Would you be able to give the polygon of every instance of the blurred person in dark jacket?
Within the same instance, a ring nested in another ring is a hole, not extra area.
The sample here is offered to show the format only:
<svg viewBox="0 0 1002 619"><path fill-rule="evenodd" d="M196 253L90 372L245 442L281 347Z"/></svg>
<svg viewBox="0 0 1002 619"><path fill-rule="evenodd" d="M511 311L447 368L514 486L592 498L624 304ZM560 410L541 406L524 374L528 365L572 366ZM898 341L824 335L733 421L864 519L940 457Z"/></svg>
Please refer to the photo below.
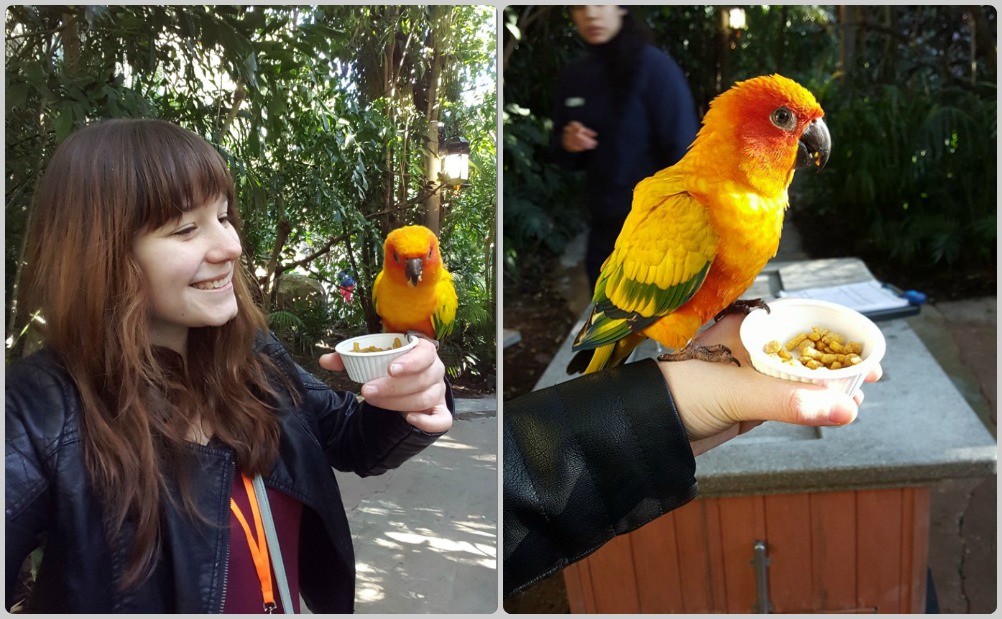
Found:
<svg viewBox="0 0 1002 619"><path fill-rule="evenodd" d="M591 286L595 286L602 263L612 250L631 205L634 186L641 180L677 162L695 138L699 124L692 96L683 71L668 54L651 45L649 32L628 8L615 5L572 5L569 10L577 31L587 46L587 55L569 64L560 74L552 118L554 122L551 146L562 164L572 169L585 171L590 226L585 263Z"/></svg>

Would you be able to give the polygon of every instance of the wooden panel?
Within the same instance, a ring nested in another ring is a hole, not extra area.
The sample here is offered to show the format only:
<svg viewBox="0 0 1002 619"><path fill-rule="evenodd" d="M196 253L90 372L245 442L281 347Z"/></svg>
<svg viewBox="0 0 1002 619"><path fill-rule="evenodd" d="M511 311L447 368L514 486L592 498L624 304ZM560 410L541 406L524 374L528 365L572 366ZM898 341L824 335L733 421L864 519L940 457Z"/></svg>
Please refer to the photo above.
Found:
<svg viewBox="0 0 1002 619"><path fill-rule="evenodd" d="M595 612L602 613L614 612L631 614L639 612L639 601L636 576L633 566L633 558L629 534L615 537L589 558L590 579L595 605Z"/></svg>
<svg viewBox="0 0 1002 619"><path fill-rule="evenodd" d="M900 545L900 556L899 560L900 572L897 577L900 586L897 590L898 599L896 601L898 612L907 613L911 611L911 597L914 587L911 576L913 565L913 550L910 544L914 531L914 498L910 489L902 490L901 523L899 527Z"/></svg>
<svg viewBox="0 0 1002 619"><path fill-rule="evenodd" d="M915 561L912 577L917 585L913 593L913 612L920 613L926 613L926 606L929 560L929 541L931 522L931 492L929 487L921 487L913 489L916 507L915 512L916 517L912 543L914 549Z"/></svg>
<svg viewBox="0 0 1002 619"><path fill-rule="evenodd" d="M806 494L765 496L765 508L768 554L770 560L769 575L770 595L775 613L806 611L812 609L811 600L812 581L811 568L812 554L809 498Z"/></svg>
<svg viewBox="0 0 1002 619"><path fill-rule="evenodd" d="M630 536L632 546L635 572L637 576L640 613L683 613L682 584L676 540L675 518L672 512L634 531Z"/></svg>
<svg viewBox="0 0 1002 619"><path fill-rule="evenodd" d="M584 613L595 612L588 608L594 606L591 596L592 592L590 587L586 587L583 582L583 572L586 568L587 560L583 560L573 564L564 569L562 573L567 594L569 608L571 613Z"/></svg>
<svg viewBox="0 0 1002 619"><path fill-rule="evenodd" d="M726 587L726 613L754 613L757 599L756 577L753 562L755 541L766 539L764 504L763 498L759 496L749 496L719 499L721 539Z"/></svg>
<svg viewBox="0 0 1002 619"><path fill-rule="evenodd" d="M762 539L768 544L770 595L774 612L924 612L929 528L929 489L924 488L700 499L658 519L627 536L617 537L589 558L567 568L564 573L572 613L605 613L752 612L757 595L752 561L754 541Z"/></svg>
<svg viewBox="0 0 1002 619"><path fill-rule="evenodd" d="M722 611L726 599L722 592L723 582L722 570L713 573L717 563L711 553L714 546L719 550L719 538L711 545L711 536L707 520L708 500L695 500L674 512L676 525L676 540L681 565L685 567L682 577L682 593L684 612L697 613ZM713 508L713 516L717 516L717 510ZM719 531L719 523L713 527ZM722 589L718 596L717 588Z"/></svg>
<svg viewBox="0 0 1002 619"><path fill-rule="evenodd" d="M811 572L813 576L811 605L813 609L848 610L856 607L856 501L854 492L833 492L810 494L812 560Z"/></svg>
<svg viewBox="0 0 1002 619"><path fill-rule="evenodd" d="M904 491L904 511L902 531L902 566L901 581L904 585L900 602L901 612L912 613L924 613L927 581L929 522L929 507L930 493L928 488L915 488Z"/></svg>
<svg viewBox="0 0 1002 619"><path fill-rule="evenodd" d="M711 600L711 606L709 612L722 613L726 612L726 584L722 546L722 536L719 504L719 500L710 500L705 502L705 520L707 527L707 553L709 561L709 572L711 576L710 589L712 593Z"/></svg>
<svg viewBox="0 0 1002 619"><path fill-rule="evenodd" d="M883 490L863 490L857 492L857 584L858 606L864 608L875 607L879 613L901 613L900 604L901 545L902 505L903 489Z"/></svg>
<svg viewBox="0 0 1002 619"><path fill-rule="evenodd" d="M594 588L592 583L594 582L591 575L591 564L590 560L580 561L580 577L582 585L586 592L585 601L586 613L595 613L599 612L596 605Z"/></svg>

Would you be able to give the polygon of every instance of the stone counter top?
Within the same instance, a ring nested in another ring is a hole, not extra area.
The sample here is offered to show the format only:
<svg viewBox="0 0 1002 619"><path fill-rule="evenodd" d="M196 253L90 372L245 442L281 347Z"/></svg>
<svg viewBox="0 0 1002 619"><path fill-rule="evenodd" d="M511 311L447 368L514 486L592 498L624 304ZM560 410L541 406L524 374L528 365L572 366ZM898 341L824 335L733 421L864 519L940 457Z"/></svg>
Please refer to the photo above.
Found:
<svg viewBox="0 0 1002 619"><path fill-rule="evenodd" d="M770 421L696 458L700 496L709 497L736 495L850 490L925 485L944 479L987 476L996 473L997 443L904 318L877 321L887 343L881 381L863 386L866 396L857 419L850 426L811 428ZM779 273L790 267L799 274L813 269L831 281L832 269L816 269L821 261L769 265L747 296L774 297L780 282ZM565 370L571 355L570 344L588 315L582 316L537 384L537 389L570 379ZM657 356L657 344L647 341L635 351L636 359ZM843 273L863 265L858 261L836 261L835 270Z"/></svg>

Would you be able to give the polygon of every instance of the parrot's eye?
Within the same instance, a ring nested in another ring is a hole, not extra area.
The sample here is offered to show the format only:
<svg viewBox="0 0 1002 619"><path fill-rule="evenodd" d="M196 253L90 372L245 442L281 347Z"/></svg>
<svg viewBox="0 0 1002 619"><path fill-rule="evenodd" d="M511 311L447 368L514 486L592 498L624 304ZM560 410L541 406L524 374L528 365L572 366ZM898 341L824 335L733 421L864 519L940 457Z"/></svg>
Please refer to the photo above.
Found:
<svg viewBox="0 0 1002 619"><path fill-rule="evenodd" d="M427 257L430 260L432 256L433 250L433 248L429 248L429 251Z"/></svg>
<svg viewBox="0 0 1002 619"><path fill-rule="evenodd" d="M400 261L399 257L396 251L394 249L393 254L393 258L396 263L399 263Z"/></svg>
<svg viewBox="0 0 1002 619"><path fill-rule="evenodd" d="M796 126L796 118L792 111L784 106L773 111L770 117L771 122L780 129L791 130Z"/></svg>

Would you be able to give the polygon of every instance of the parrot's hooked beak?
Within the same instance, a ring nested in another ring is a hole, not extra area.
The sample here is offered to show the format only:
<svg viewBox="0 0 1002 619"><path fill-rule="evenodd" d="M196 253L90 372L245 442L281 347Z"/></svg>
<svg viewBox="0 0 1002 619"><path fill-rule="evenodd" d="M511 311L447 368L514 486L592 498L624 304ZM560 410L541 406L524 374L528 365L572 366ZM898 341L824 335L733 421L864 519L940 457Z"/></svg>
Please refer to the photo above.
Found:
<svg viewBox="0 0 1002 619"><path fill-rule="evenodd" d="M831 138L828 128L822 119L818 118L810 123L799 139L799 146L794 168L798 169L815 166L819 172L827 163L831 150Z"/></svg>
<svg viewBox="0 0 1002 619"><path fill-rule="evenodd" d="M415 287L422 280L423 261L419 257L405 260L405 273L410 285Z"/></svg>

